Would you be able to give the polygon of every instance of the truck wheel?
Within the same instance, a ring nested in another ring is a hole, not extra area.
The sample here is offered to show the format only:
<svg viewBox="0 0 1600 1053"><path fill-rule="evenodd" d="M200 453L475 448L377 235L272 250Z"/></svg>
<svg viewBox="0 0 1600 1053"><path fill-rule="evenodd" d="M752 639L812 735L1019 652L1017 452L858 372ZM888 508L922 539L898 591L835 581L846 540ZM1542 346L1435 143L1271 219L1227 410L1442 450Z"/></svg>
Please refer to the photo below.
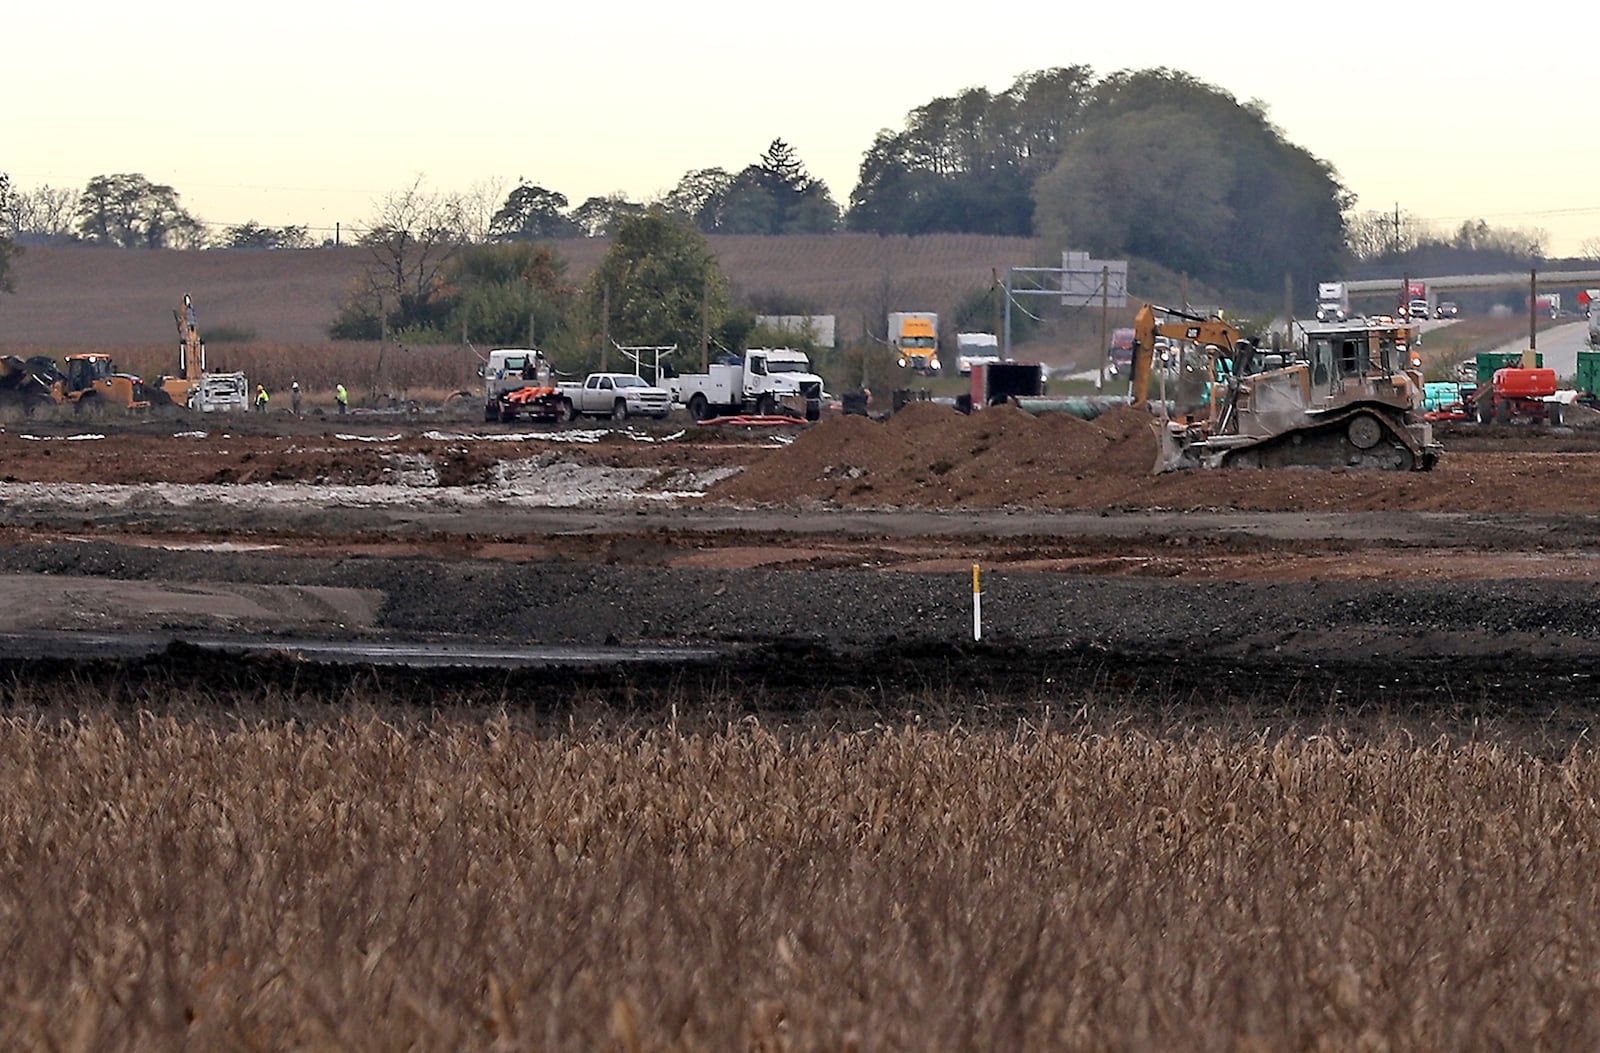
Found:
<svg viewBox="0 0 1600 1053"><path fill-rule="evenodd" d="M773 397L769 394L764 394L758 398L756 406L756 413L761 416L768 416L773 415L776 407Z"/></svg>
<svg viewBox="0 0 1600 1053"><path fill-rule="evenodd" d="M570 423L577 419L578 415L572 402L568 399L561 399L556 408L556 418L559 423Z"/></svg>
<svg viewBox="0 0 1600 1053"><path fill-rule="evenodd" d="M1494 410L1494 418L1497 423L1504 424L1510 423L1511 417L1511 407L1509 402L1497 401Z"/></svg>
<svg viewBox="0 0 1600 1053"><path fill-rule="evenodd" d="M106 414L106 401L102 396L91 392L81 396L75 405L75 412L80 417L95 420L103 419Z"/></svg>
<svg viewBox="0 0 1600 1053"><path fill-rule="evenodd" d="M821 407L821 401L818 399L808 399L806 406L806 412L805 416L808 421L815 422L820 420L822 412Z"/></svg>
<svg viewBox="0 0 1600 1053"><path fill-rule="evenodd" d="M697 393L691 397L687 408L692 419L696 421L703 421L709 419L710 415L707 401L703 394Z"/></svg>
<svg viewBox="0 0 1600 1053"><path fill-rule="evenodd" d="M627 420L628 416L627 406L624 400L619 399L615 401L611 414L611 420L618 422Z"/></svg>
<svg viewBox="0 0 1600 1053"><path fill-rule="evenodd" d="M1563 412L1561 403L1550 403L1548 406L1548 424L1551 426L1561 426L1563 422Z"/></svg>
<svg viewBox="0 0 1600 1053"><path fill-rule="evenodd" d="M500 419L499 408L497 403L485 403L484 416L485 422L495 422Z"/></svg>

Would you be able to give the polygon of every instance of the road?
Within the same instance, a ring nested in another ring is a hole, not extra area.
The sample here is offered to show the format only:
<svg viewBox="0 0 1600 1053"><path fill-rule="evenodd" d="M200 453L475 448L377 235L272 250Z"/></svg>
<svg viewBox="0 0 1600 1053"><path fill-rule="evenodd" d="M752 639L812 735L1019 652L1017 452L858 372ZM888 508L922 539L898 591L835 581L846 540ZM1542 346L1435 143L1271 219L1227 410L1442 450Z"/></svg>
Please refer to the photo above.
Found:
<svg viewBox="0 0 1600 1053"><path fill-rule="evenodd" d="M1586 321L1579 320L1547 329L1537 334L1537 350L1543 355L1544 365L1555 370L1557 375L1564 383L1569 382L1576 376L1578 351L1588 349L1587 338L1588 330ZM1509 353L1518 353L1527 349L1527 339L1524 337L1500 346L1497 351Z"/></svg>

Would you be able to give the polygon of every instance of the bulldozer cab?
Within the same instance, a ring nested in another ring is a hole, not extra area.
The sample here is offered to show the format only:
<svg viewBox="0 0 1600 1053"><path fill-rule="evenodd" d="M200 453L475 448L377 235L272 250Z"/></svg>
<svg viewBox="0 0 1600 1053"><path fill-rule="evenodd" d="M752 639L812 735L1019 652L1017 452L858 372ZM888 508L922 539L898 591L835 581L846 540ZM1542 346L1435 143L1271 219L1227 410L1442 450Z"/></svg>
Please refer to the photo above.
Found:
<svg viewBox="0 0 1600 1053"><path fill-rule="evenodd" d="M1331 391L1341 386L1344 380L1374 374L1387 375L1394 371L1397 346L1394 334L1373 331L1316 332L1308 336L1307 357L1311 366L1313 387Z"/></svg>
<svg viewBox="0 0 1600 1053"><path fill-rule="evenodd" d="M113 363L109 356L93 354L67 356L66 386L69 391L80 392L94 387L97 382L109 380L114 374Z"/></svg>

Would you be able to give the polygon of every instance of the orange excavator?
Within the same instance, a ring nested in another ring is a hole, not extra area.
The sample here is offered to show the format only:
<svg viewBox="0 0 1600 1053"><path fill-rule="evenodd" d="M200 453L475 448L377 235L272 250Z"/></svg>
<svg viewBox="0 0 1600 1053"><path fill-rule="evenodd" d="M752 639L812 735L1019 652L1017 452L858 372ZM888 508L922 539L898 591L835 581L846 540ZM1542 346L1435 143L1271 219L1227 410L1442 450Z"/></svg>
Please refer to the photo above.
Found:
<svg viewBox="0 0 1600 1053"><path fill-rule="evenodd" d="M178 374L160 376L152 389L152 402L167 403L204 411L220 410L241 411L247 407L249 388L247 378L242 372L226 373L207 372L205 345L199 334L194 306L190 294L184 294L180 307L172 310L179 337Z"/></svg>
<svg viewBox="0 0 1600 1053"><path fill-rule="evenodd" d="M1423 375L1408 349L1414 341L1408 327L1357 321L1307 327L1304 352L1260 348L1225 320L1147 304L1136 315L1132 375L1133 405L1147 405L1153 372L1152 351L1160 337L1172 346L1172 361L1160 377L1163 402L1170 400L1171 412L1158 423L1160 439L1156 471L1198 467L1343 467L1405 471L1431 469L1442 451L1422 413Z"/></svg>
<svg viewBox="0 0 1600 1053"><path fill-rule="evenodd" d="M173 311L179 335L179 368L176 376L166 375L159 377L155 387L167 401L182 406L188 406L199 385L199 378L206 372L205 347L198 333L194 308L189 294L184 294L181 306Z"/></svg>

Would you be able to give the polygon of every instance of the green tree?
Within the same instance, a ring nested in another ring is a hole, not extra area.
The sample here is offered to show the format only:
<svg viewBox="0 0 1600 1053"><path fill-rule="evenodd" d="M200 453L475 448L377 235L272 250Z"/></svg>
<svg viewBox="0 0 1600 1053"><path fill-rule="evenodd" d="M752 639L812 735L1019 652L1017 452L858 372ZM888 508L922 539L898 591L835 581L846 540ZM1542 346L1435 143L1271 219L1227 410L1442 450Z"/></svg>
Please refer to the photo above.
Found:
<svg viewBox="0 0 1600 1053"><path fill-rule="evenodd" d="M791 146L776 138L756 162L735 175L717 167L690 171L659 203L665 211L685 217L704 233L779 235L797 233L826 233L840 228L840 212L824 181L811 177Z"/></svg>
<svg viewBox="0 0 1600 1053"><path fill-rule="evenodd" d="M968 232L1026 236L1033 233L1032 183L1053 165L1079 126L1081 111L1089 95L1092 75L1087 67L1073 66L1025 74L999 96L977 87L954 97L939 98L911 112L903 131L881 130L863 160L847 218L849 229L882 233Z"/></svg>
<svg viewBox="0 0 1600 1053"><path fill-rule="evenodd" d="M227 248L268 250L277 249L304 248L308 243L307 229L303 226L285 226L277 229L263 226L252 219L241 224L225 228L221 240L222 246Z"/></svg>
<svg viewBox="0 0 1600 1053"><path fill-rule="evenodd" d="M1181 72L1159 69L1115 74L1100 83L1082 113L1083 127L1071 138L1051 173L1034 185L1035 219L1039 234L1060 247L1086 248L1103 255L1139 257L1219 286L1273 293L1289 272L1304 284L1337 271L1345 240L1343 215L1350 199L1330 166L1284 140L1258 103L1240 103L1228 93Z"/></svg>
<svg viewBox="0 0 1600 1053"><path fill-rule="evenodd" d="M0 292L14 292L15 282L12 270L12 261L21 250L16 244L13 235L16 229L16 215L13 195L8 174L0 172Z"/></svg>
<svg viewBox="0 0 1600 1053"><path fill-rule="evenodd" d="M89 242L129 248L199 247L204 241L204 227L180 205L178 193L170 186L151 183L144 175L133 173L99 176L92 178L78 198L76 209L77 230L83 239Z"/></svg>
<svg viewBox="0 0 1600 1053"><path fill-rule="evenodd" d="M1041 236L1048 245L1086 249L1100 256L1131 256L1154 259L1175 270L1197 273L1211 268L1210 260L1223 248L1234 217L1226 196L1233 179L1233 163L1220 136L1173 108L1160 108L1132 114L1085 129L1058 165L1035 186Z"/></svg>
<svg viewBox="0 0 1600 1053"><path fill-rule="evenodd" d="M497 241L525 241L576 237L582 233L577 224L565 214L569 201L563 194L524 182L509 194L504 204L493 216L490 226L490 237Z"/></svg>
<svg viewBox="0 0 1600 1053"><path fill-rule="evenodd" d="M724 233L774 235L804 233L826 233L838 228L839 211L824 182L811 177L791 146L780 138L772 141L757 163L749 166L736 176L726 192L723 222L718 229Z"/></svg>
<svg viewBox="0 0 1600 1053"><path fill-rule="evenodd" d="M684 217L705 233L718 233L724 225L728 196L734 185L736 177L720 167L688 171L673 189L661 200L661 206L665 211Z"/></svg>
<svg viewBox="0 0 1600 1053"><path fill-rule="evenodd" d="M586 237L606 237L614 233L623 219L643 215L646 211L645 206L631 201L620 193L604 196L592 196L574 209L569 216Z"/></svg>
<svg viewBox="0 0 1600 1053"><path fill-rule="evenodd" d="M568 350L571 315L578 291L565 282L565 263L547 246L521 241L508 244L469 247L451 261L444 275L452 300L448 325L450 333L462 332L468 340L504 345L518 345L531 339L547 351L557 347Z"/></svg>
<svg viewBox="0 0 1600 1053"><path fill-rule="evenodd" d="M645 214L620 219L607 256L590 276L583 296L584 312L596 335L605 332L621 344L675 345L686 353L683 361L694 361L700 348L703 313L710 330L719 336L733 314L727 283L704 237L684 220L654 208Z"/></svg>

